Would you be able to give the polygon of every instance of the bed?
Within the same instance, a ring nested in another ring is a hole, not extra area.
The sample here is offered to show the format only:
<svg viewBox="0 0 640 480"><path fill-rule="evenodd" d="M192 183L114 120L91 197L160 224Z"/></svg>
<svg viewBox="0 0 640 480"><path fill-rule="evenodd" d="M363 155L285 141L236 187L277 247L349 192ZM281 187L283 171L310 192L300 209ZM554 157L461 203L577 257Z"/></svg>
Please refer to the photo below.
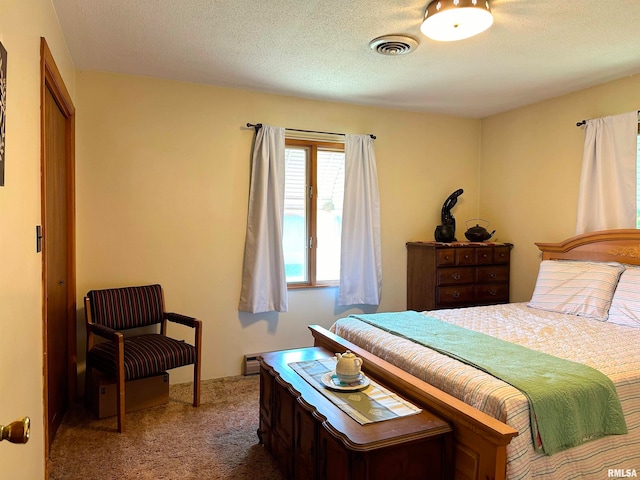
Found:
<svg viewBox="0 0 640 480"><path fill-rule="evenodd" d="M536 243L543 255L531 302L431 311L424 314L450 324L483 333L557 357L590 366L607 376L615 387L629 433L604 436L549 455L535 448L531 427L528 397L509 384L471 366L353 317L338 320L329 331L317 326L310 326L315 344L337 352L350 349L363 358L365 372L383 381L407 398L447 419L453 425L455 450L454 475L456 479L577 479L632 475L640 470L640 357L637 353L640 337L640 230L610 230L579 235L560 243ZM565 275L573 275L572 287L587 279L584 286L567 294ZM591 267L599 272L606 269L607 276L591 273Z"/></svg>

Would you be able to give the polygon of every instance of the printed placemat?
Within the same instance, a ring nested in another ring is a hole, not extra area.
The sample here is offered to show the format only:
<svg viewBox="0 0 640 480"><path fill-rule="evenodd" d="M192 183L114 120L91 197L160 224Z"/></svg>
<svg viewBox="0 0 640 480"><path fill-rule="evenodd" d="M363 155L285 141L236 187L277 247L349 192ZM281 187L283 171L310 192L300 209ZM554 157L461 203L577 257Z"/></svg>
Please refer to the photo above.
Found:
<svg viewBox="0 0 640 480"><path fill-rule="evenodd" d="M420 413L423 410L408 402L371 379L368 387L358 391L334 391L324 386L321 379L326 374L335 371L336 361L333 357L316 360L290 363L289 366L303 378L339 408L362 425L401 417Z"/></svg>

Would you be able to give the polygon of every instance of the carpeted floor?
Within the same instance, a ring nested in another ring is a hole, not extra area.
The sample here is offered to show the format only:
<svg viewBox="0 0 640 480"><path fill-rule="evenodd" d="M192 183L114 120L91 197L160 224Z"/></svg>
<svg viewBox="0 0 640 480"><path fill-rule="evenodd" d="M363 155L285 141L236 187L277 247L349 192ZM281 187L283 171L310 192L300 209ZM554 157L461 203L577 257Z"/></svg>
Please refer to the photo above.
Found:
<svg viewBox="0 0 640 480"><path fill-rule="evenodd" d="M126 433L117 434L115 417L98 419L81 405L76 405L67 413L52 445L49 466L49 480L150 479L156 480L185 479L283 480L274 462L258 442L259 376L236 376L202 382L201 407L192 407L192 384L171 385L170 390L170 402L166 405L126 414Z"/></svg>

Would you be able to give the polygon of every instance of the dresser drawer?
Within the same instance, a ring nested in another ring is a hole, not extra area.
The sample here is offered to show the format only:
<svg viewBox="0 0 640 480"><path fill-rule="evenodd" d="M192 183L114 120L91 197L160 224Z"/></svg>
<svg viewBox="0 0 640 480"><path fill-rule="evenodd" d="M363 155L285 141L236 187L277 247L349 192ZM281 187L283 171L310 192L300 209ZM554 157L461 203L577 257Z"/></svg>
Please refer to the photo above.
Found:
<svg viewBox="0 0 640 480"><path fill-rule="evenodd" d="M499 264L509 264L510 258L510 253L511 247L507 246L496 246L494 249L494 263Z"/></svg>
<svg viewBox="0 0 640 480"><path fill-rule="evenodd" d="M439 286L452 285L467 284L475 282L476 270L474 267L461 267L459 268L440 268L436 270L436 284Z"/></svg>
<svg viewBox="0 0 640 480"><path fill-rule="evenodd" d="M456 265L472 265L476 264L476 253L475 248L460 247L455 249L456 259Z"/></svg>
<svg viewBox="0 0 640 480"><path fill-rule="evenodd" d="M491 266L477 267L477 282L482 284L489 283L499 283L508 282L509 278L509 269L508 265L504 265L496 266Z"/></svg>
<svg viewBox="0 0 640 480"><path fill-rule="evenodd" d="M455 260L456 258L455 249L451 248L446 249L439 249L435 251L435 263L436 267L447 266L452 266L456 264Z"/></svg>
<svg viewBox="0 0 640 480"><path fill-rule="evenodd" d="M493 252L495 251L491 248L475 248L475 263L479 265L485 265L494 263Z"/></svg>
<svg viewBox="0 0 640 480"><path fill-rule="evenodd" d="M445 305L452 306L469 303L473 302L475 296L474 287L469 285L463 286L439 287L436 290L436 305L441 307Z"/></svg>
<svg viewBox="0 0 640 480"><path fill-rule="evenodd" d="M477 303L506 303L509 299L509 293L508 284L489 284L487 285L477 285L475 288L475 299Z"/></svg>

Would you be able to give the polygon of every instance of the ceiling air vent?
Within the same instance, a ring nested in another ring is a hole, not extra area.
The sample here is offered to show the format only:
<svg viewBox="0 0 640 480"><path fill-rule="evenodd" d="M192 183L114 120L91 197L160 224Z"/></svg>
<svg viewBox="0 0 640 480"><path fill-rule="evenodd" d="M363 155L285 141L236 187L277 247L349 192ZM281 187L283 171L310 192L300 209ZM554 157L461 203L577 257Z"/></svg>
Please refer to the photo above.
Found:
<svg viewBox="0 0 640 480"><path fill-rule="evenodd" d="M369 44L371 49L381 54L392 56L403 55L411 52L418 47L418 42L412 38L407 36L393 35L386 35L373 39Z"/></svg>

